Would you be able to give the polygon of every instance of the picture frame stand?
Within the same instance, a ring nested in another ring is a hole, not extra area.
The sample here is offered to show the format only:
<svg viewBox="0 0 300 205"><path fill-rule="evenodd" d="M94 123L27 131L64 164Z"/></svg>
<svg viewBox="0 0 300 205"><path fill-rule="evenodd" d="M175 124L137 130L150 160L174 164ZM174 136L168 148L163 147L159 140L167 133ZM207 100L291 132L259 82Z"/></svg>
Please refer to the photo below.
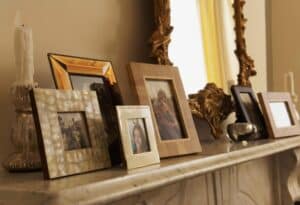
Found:
<svg viewBox="0 0 300 205"><path fill-rule="evenodd" d="M37 83L26 85L13 85L11 89L11 93L13 97L13 102L15 109L16 117L12 127L11 134L11 140L15 148L15 152L12 154L4 161L3 166L5 169L11 172L21 172L36 171L41 169L41 162L38 148L36 131L33 117L31 105L29 92L34 88L38 87Z"/></svg>

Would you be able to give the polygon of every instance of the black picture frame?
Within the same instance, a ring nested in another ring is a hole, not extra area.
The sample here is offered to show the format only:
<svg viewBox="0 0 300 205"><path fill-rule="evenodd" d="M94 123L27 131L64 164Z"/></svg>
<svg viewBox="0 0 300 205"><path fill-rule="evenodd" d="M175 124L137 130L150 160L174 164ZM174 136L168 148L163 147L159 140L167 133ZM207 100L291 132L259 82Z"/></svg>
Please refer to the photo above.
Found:
<svg viewBox="0 0 300 205"><path fill-rule="evenodd" d="M266 127L265 120L261 111L258 101L254 92L252 88L251 87L241 86L232 86L231 89L235 103L236 110L236 114L237 122L245 122L254 124L257 128L257 134L255 135L250 136L248 140L265 139L269 138L268 137ZM247 103L245 103L245 98L241 95L245 94L250 102L251 104L247 105Z"/></svg>
<svg viewBox="0 0 300 205"><path fill-rule="evenodd" d="M95 91L97 95L97 97L100 105L101 114L102 112L104 117L103 119L106 131L111 137L109 140L109 149L111 160L113 165L116 165L122 163L122 160L120 156L122 155L121 139L118 124L118 119L116 109L115 107L118 105L122 105L122 103L121 99L117 96L113 96L114 92L113 93L112 88L107 80L108 79L103 78L103 83L93 83L91 86L91 90Z"/></svg>

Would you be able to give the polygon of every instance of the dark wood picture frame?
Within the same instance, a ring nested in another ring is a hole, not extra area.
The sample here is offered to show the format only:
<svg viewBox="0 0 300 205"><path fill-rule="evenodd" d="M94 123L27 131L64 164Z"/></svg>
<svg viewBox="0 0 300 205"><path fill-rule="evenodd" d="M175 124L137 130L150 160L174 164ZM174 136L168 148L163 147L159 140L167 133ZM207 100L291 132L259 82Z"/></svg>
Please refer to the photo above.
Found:
<svg viewBox="0 0 300 205"><path fill-rule="evenodd" d="M269 135L272 138L278 138L291 136L300 135L300 125L298 120L297 120L295 107L293 104L292 99L290 93L274 92L266 92L262 93L258 93L258 97L261 104L262 110L265 117ZM290 126L279 128L276 126L270 105L271 102L281 103L285 103L287 114L289 114L290 119L291 123L291 126Z"/></svg>
<svg viewBox="0 0 300 205"><path fill-rule="evenodd" d="M143 105L149 105L151 109L154 125L156 132L157 141L159 153L161 158L197 153L201 152L201 146L197 134L196 130L188 104L178 69L174 67L170 66L159 65L139 63L130 63L129 68L129 72L131 79L132 85L137 98L138 104ZM172 84L175 103L177 104L178 112L177 114L179 115L181 126L184 131L184 136L180 139L166 140L162 140L158 126L158 124L147 88L147 84L146 84L148 80L168 81Z"/></svg>
<svg viewBox="0 0 300 205"><path fill-rule="evenodd" d="M111 167L111 163L108 150L107 135L105 131L101 113L98 103L96 93L93 91L70 91L46 89L34 89L30 92L34 119L37 131L39 148L43 168L44 178L47 179L53 179L93 171ZM90 144L90 146L78 148L72 150L66 149L66 140L71 138L75 140L81 139L84 136L80 130L78 134L78 123L72 118L73 125L67 129L61 126L59 116L63 113L83 113L84 115L85 123Z"/></svg>
<svg viewBox="0 0 300 205"><path fill-rule="evenodd" d="M252 136L249 140L262 139L266 139L267 137L267 133L266 129L265 120L261 111L255 94L252 88L247 86L231 86L231 91L233 95L235 103L236 111L237 122L246 122L254 124L257 126L257 134ZM250 114L243 100L241 94L246 94L248 95L250 99L252 104L250 110L251 108L251 112Z"/></svg>

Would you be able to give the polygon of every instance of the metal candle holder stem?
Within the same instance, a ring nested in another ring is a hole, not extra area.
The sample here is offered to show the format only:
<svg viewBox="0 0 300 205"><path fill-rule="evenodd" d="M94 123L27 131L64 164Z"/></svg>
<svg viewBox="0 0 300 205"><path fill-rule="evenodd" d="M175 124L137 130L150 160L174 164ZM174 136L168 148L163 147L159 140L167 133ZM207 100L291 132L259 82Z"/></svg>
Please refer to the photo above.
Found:
<svg viewBox="0 0 300 205"><path fill-rule="evenodd" d="M31 85L15 85L12 87L13 103L15 107L16 115L16 119L13 125L11 132L11 139L16 151L8 157L6 161L4 161L3 166L9 171L15 172L20 171L33 171L41 169L41 164L39 152L37 144L37 138L31 106L29 91L37 87L37 84L33 84Z"/></svg>

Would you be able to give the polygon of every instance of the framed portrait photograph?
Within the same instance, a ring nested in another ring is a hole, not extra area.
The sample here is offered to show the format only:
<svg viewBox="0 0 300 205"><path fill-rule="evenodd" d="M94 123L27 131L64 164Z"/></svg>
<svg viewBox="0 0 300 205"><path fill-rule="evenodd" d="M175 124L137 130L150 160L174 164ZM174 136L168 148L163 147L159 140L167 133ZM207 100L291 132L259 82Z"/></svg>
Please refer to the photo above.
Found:
<svg viewBox="0 0 300 205"><path fill-rule="evenodd" d="M57 89L68 90L79 90L96 91L101 111L103 115L103 119L106 131L110 134L109 143L112 162L113 164L117 164L121 162L120 156L121 152L119 149L120 145L120 139L118 127L117 114L115 108L116 105L121 105L122 101L113 67L110 61L99 60L95 59L71 56L59 54L49 53L48 58L50 63L53 76L55 83Z"/></svg>
<svg viewBox="0 0 300 205"><path fill-rule="evenodd" d="M119 125L121 133L122 143L127 166L128 169L133 169L137 168L151 165L159 163L160 159L157 147L154 128L150 110L149 106L117 106L117 110L119 121Z"/></svg>
<svg viewBox="0 0 300 205"><path fill-rule="evenodd" d="M256 135L252 135L250 139L249 140L254 139L252 140L259 139L263 139L267 138L267 132L264 118L259 106L256 96L253 91L254 90L250 87L238 86L232 86L231 89L235 101L236 107L237 122L246 122L254 124L257 128L257 133Z"/></svg>
<svg viewBox="0 0 300 205"><path fill-rule="evenodd" d="M159 153L161 158L183 155L201 152L201 147L196 130L188 104L179 73L177 68L170 66L157 65L138 63L130 63L129 70L137 100L140 105L149 105L151 110L153 120L156 134Z"/></svg>
<svg viewBox="0 0 300 205"><path fill-rule="evenodd" d="M111 166L110 156L108 150L107 135L104 128L104 125L96 94L94 91L69 91L45 89L34 89L31 93L31 98L34 118L37 131L40 150L44 174L45 179L52 179L92 171L107 168Z"/></svg>
<svg viewBox="0 0 300 205"><path fill-rule="evenodd" d="M273 138L287 137L290 136L300 135L300 125L298 120L296 116L296 109L292 101L290 93L270 92L263 93L258 93L258 97L262 107L263 113L265 117L269 135Z"/></svg>

